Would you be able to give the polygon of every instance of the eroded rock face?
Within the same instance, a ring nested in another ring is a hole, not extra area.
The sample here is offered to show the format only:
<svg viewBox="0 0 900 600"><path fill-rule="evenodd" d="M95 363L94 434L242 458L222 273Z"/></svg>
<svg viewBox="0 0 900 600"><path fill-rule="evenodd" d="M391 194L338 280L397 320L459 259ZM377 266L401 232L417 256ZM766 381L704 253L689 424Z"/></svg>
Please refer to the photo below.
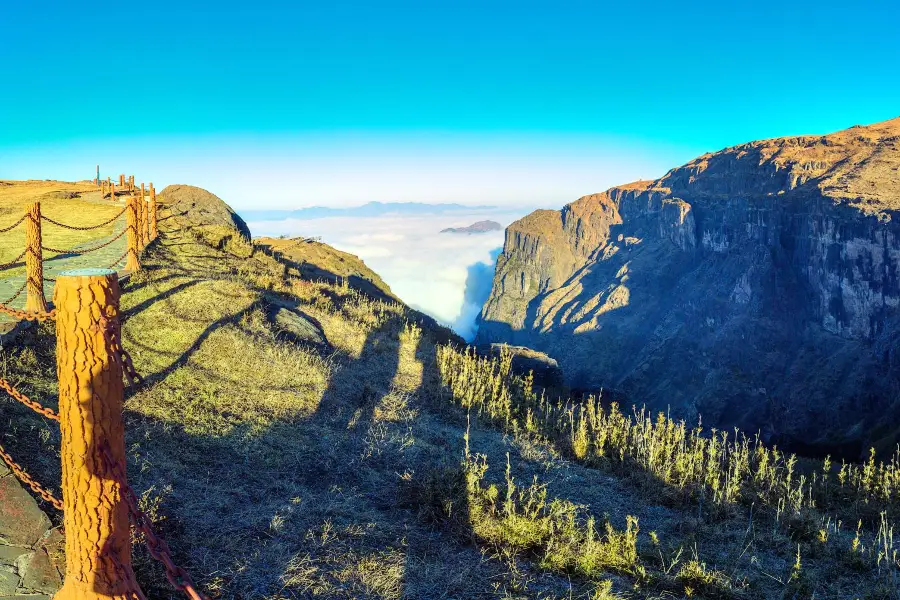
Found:
<svg viewBox="0 0 900 600"><path fill-rule="evenodd" d="M816 450L853 455L869 444L892 450L900 431L900 242L900 118L868 127L856 127L827 136L807 136L754 142L700 157L656 180L639 182L582 198L558 211L538 211L508 227L491 295L482 312L478 341L528 345L558 360L572 386L590 388L604 386L624 391L632 402L647 405L714 426L736 425L780 442L800 441Z"/></svg>

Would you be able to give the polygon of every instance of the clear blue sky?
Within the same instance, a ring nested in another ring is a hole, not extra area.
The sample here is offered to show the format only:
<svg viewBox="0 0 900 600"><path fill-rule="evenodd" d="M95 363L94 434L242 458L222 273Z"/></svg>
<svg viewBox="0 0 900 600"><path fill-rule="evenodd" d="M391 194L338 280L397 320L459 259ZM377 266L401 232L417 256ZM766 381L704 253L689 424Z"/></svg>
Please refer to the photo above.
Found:
<svg viewBox="0 0 900 600"><path fill-rule="evenodd" d="M186 160L197 160L199 179L215 183L216 171L229 171L228 186L237 186L233 167L255 170L268 157L288 170L310 156L334 164L333 177L348 176L336 166L345 154L382 159L380 167L398 173L372 195L390 200L390 182L402 177L405 157L431 153L446 157L456 181L473 167L464 160L472 151L515 162L515 173L551 164L549 178L565 177L566 160L604 160L621 149L636 171L653 177L700 152L758 138L829 131L900 116L900 2L642 2L492 1L265 2L158 2L2 2L0 18L0 177L77 177L88 177L95 161L123 159L111 171L155 170L145 178L175 182ZM324 183L305 189L300 179L292 189L301 199L273 187L276 203L316 204ZM609 174L598 163L597 189L633 173L624 167ZM340 198L323 195L324 201L350 202L355 192L348 187ZM472 193L486 181L473 175ZM239 202L266 202L240 195ZM243 143L254 150L242 156Z"/></svg>

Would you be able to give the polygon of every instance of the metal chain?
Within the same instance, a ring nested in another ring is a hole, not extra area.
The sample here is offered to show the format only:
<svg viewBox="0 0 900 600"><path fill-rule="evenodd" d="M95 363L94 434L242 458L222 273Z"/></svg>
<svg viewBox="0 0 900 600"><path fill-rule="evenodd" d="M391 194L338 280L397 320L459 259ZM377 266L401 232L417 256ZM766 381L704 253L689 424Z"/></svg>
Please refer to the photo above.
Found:
<svg viewBox="0 0 900 600"><path fill-rule="evenodd" d="M102 223L91 226L74 226L65 224L48 217L41 215L42 219L60 227L71 230L82 231L97 229L107 225L119 218L123 214L124 214L128 207L126 207L112 218Z"/></svg>
<svg viewBox="0 0 900 600"><path fill-rule="evenodd" d="M4 228L0 229L0 233L5 233L15 228L23 222L30 214L26 213L17 221L13 224Z"/></svg>
<svg viewBox="0 0 900 600"><path fill-rule="evenodd" d="M123 254L107 267L107 268L111 268L119 263L127 257L129 252L130 252L130 248L123 253Z"/></svg>
<svg viewBox="0 0 900 600"><path fill-rule="evenodd" d="M120 366L130 385L135 385L135 382L142 384L144 381L143 377L137 372L133 364L133 360L127 350L125 350L120 341L120 324L105 317L100 317L100 325L113 352L114 357Z"/></svg>
<svg viewBox="0 0 900 600"><path fill-rule="evenodd" d="M26 289L28 281L27 282L27 278L14 294L14 295L1 303L4 305L8 305L13 301Z"/></svg>
<svg viewBox="0 0 900 600"><path fill-rule="evenodd" d="M33 479L28 474L21 466L17 464L0 444L0 457L6 463L17 478L31 488L35 493L39 495L46 501L54 506L57 510L64 511L63 503L44 488Z"/></svg>
<svg viewBox="0 0 900 600"><path fill-rule="evenodd" d="M27 249L15 258L8 262L0 264L0 269L3 269L11 267L17 264L27 254L28 250Z"/></svg>
<svg viewBox="0 0 900 600"><path fill-rule="evenodd" d="M124 566L114 552L108 554L108 557L113 564L116 572L121 581L125 581L129 582L134 580L127 575ZM125 597L131 600L148 600L140 588L135 587L125 591ZM110 583L114 585L119 582L111 581Z"/></svg>
<svg viewBox="0 0 900 600"><path fill-rule="evenodd" d="M60 254L69 254L82 255L104 248L120 238L128 231L127 226L117 235L104 243L91 248L79 250L73 249L63 250L42 246L43 250Z"/></svg>
<svg viewBox="0 0 900 600"><path fill-rule="evenodd" d="M130 515L135 528L143 534L145 544L152 557L163 564L168 581L177 590L182 592L192 600L207 600L207 598L197 590L188 572L183 568L174 563L171 556L171 551L166 542L155 533L150 520L144 512L140 509L137 495L133 488L128 484L126 478L119 465L113 458L107 445L100 448L113 476L120 483L120 493L128 506Z"/></svg>
<svg viewBox="0 0 900 600"><path fill-rule="evenodd" d="M11 316L20 320L38 321L43 322L47 320L56 320L57 311L55 308L48 312L34 312L15 309L4 304L0 304L0 312Z"/></svg>
<svg viewBox="0 0 900 600"><path fill-rule="evenodd" d="M14 388L6 379L0 378L0 387L8 393L13 398L34 411L44 416L49 419L59 422L60 418L56 412L49 408L44 407L39 403L29 398Z"/></svg>

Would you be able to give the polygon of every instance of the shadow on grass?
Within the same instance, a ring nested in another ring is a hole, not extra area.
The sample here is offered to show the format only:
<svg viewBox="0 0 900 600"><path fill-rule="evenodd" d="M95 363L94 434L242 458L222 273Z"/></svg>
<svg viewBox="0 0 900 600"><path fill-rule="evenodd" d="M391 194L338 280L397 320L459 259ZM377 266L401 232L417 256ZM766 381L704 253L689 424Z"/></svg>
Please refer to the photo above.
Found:
<svg viewBox="0 0 900 600"><path fill-rule="evenodd" d="M253 288L259 299L210 321L177 352L154 348L138 336L125 337L128 346L167 357L162 366L147 375L145 384L127 393L140 402L140 394L180 394L176 411L214 411L207 417L228 424L221 432L206 434L140 411L126 410L131 484L162 502L155 513L162 535L172 544L176 560L190 567L198 583L215 596L249 598L309 597L313 588L322 597L378 598L469 597L493 595L496 566L485 566L479 552L420 519L418 508L403 499L407 485L402 473L426 473L460 456L437 447L421 451L416 444L415 421L396 422L375 418L380 406L397 398L394 382L400 365L401 335L410 315L399 311L384 318L366 334L359 356L326 356L332 374L317 403L308 412L274 418L264 415L264 405L245 408L245 397L257 394L297 392L297 388L264 381L249 383L192 360L219 329L236 328L247 335L261 335L247 328L246 318L260 308L267 290ZM178 261L177 276L148 262L148 280L126 285L126 293L159 283L153 294L124 313L130 318L157 306L191 322L199 321L193 313L178 315L178 294L197 294L211 269L206 265L191 266L163 247L154 260ZM149 597L176 597L144 550L137 548L135 568ZM425 365L427 380L437 378L433 356ZM205 404L207 395L227 396L227 403ZM317 349L288 342L309 354ZM427 353L420 339L417 358Z"/></svg>

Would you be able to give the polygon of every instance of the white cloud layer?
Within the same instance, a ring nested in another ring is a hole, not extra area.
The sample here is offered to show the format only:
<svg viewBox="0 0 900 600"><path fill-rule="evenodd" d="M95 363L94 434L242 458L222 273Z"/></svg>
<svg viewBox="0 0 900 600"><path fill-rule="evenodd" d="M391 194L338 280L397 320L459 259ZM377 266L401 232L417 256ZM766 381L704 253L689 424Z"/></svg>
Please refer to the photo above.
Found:
<svg viewBox="0 0 900 600"><path fill-rule="evenodd" d="M483 219L493 219L504 226L527 213L527 209L505 209L492 211L456 212L450 215L409 216L397 215L370 218L338 217L310 220L291 219L248 223L254 236L320 236L325 243L358 256L387 282L395 294L405 302L451 327L466 339L471 339L475 331L475 320L490 287L496 256L503 244L504 232L500 231L472 235L439 233L444 228L466 226Z"/></svg>

